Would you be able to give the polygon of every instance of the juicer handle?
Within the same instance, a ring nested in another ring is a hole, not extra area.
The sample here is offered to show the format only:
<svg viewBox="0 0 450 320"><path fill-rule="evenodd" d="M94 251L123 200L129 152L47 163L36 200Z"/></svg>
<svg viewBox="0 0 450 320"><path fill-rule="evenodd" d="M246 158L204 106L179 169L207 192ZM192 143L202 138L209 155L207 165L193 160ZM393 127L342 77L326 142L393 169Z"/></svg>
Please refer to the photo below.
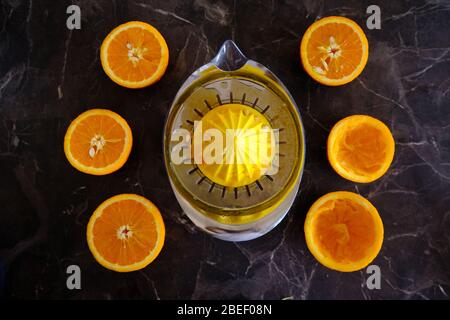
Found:
<svg viewBox="0 0 450 320"><path fill-rule="evenodd" d="M232 40L226 40L221 47L219 51L216 55L211 62L215 66L223 71L234 71L240 69L249 59L246 57Z"/></svg>

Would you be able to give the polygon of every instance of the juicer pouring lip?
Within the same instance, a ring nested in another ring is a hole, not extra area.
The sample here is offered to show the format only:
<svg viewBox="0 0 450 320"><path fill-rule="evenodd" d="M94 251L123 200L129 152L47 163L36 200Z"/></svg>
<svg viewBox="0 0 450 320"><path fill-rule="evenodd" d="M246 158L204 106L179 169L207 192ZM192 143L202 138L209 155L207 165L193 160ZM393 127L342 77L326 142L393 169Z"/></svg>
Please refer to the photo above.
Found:
<svg viewBox="0 0 450 320"><path fill-rule="evenodd" d="M224 72L230 72L238 70L243 67L247 63L256 63L249 59L244 55L236 44L231 40L226 40L222 45L216 55L211 61L195 70L185 81L181 86L178 91L174 99L175 102L179 97L186 89L190 85L201 76L202 72L206 70L212 66ZM258 67L265 70L267 69L258 64Z"/></svg>
<svg viewBox="0 0 450 320"><path fill-rule="evenodd" d="M213 59L211 63L215 65L215 66L223 71L234 71L240 69L249 60L241 51L235 43L231 40L226 40L222 45L217 54Z"/></svg>

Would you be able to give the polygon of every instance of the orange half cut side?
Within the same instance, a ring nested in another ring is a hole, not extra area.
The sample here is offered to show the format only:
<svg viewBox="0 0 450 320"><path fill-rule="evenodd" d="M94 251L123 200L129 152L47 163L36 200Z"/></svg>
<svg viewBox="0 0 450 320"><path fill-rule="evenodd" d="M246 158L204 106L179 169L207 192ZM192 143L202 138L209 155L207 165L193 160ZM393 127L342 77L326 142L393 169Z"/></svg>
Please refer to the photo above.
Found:
<svg viewBox="0 0 450 320"><path fill-rule="evenodd" d="M308 28L303 37L301 42L300 51L301 61L306 72L315 80L322 84L333 86L343 85L352 81L363 71L368 59L369 48L367 39L363 31L356 22L348 18L337 16L331 16L319 20L315 22Z"/></svg>
<svg viewBox="0 0 450 320"><path fill-rule="evenodd" d="M149 24L138 21L133 21L120 25L110 32L103 42L100 51L100 55L102 66L105 72L113 81L122 86L129 88L142 88L150 85L156 82L162 77L166 70L169 58L169 51L166 41L158 30Z"/></svg>
<svg viewBox="0 0 450 320"><path fill-rule="evenodd" d="M327 153L329 161L334 170L342 177L355 182L364 183L368 183L376 180L383 176L389 168L394 158L395 146L395 142L391 132L387 126L379 120L370 116L364 115L352 115L341 120L334 126L330 132L327 142Z"/></svg>
<svg viewBox="0 0 450 320"><path fill-rule="evenodd" d="M378 254L382 245L384 234L383 224L376 208L366 198L351 192L340 191L329 193L321 197L312 205L307 214L304 227L307 246L314 257L322 264L331 269L344 272L356 271L364 268L372 262Z"/></svg>
<svg viewBox="0 0 450 320"><path fill-rule="evenodd" d="M64 140L64 151L67 158L71 165L82 172L95 175L103 175L111 173L121 168L127 160L131 151L133 139L131 130L127 122L121 116L114 112L106 109L91 109L79 115L76 119L72 121L66 132Z"/></svg>
<svg viewBox="0 0 450 320"><path fill-rule="evenodd" d="M99 206L92 215L87 226L87 240L89 248L96 260L104 267L117 272L128 272L142 269L152 262L159 254L163 246L165 237L165 226L161 215L157 207L149 200L141 196L133 194L121 194L108 199Z"/></svg>

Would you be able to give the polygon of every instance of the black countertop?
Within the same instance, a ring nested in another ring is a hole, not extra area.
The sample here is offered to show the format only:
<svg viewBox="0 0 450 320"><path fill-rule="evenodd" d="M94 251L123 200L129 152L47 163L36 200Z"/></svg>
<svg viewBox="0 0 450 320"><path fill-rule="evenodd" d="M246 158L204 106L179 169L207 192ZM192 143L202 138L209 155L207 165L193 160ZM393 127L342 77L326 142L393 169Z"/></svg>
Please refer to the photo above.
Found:
<svg viewBox="0 0 450 320"><path fill-rule="evenodd" d="M450 18L449 1L380 1L382 22L381 30L368 30L365 25L367 1L295 1L206 1L144 1L72 1L81 7L81 30L70 31L66 27L68 1L23 0L1 0L0 8L0 284L3 297L42 299L136 298L157 299L193 298L308 299L336 298L349 299L448 299L450 292ZM247 56L267 66L286 84L299 106L307 136L306 164L299 194L292 209L280 225L263 237L249 242L231 243L217 240L197 230L182 212L170 188L163 163L162 136L165 118L178 88L191 72L211 59L225 39L233 39ZM304 240L303 225L307 209L320 195L337 190L355 191L366 197L377 207L384 222L385 236L382 250L374 262L381 270L381 289L369 290L365 285L367 272L341 273L329 270L319 264L308 251ZM93 210L104 200L118 193L138 193L152 200L161 210L167 229L165 248L155 262L139 272L121 274L104 269L91 256L85 238L86 224ZM344 87L327 87L316 83L300 68L299 43L306 28L318 18L330 15L341 15L354 19L363 27L369 40L370 50L368 64L359 78ZM325 147L329 129L340 119L351 114L370 114L389 124L396 141L395 159L388 173L373 184L356 184L338 177L327 162ZM140 90L131 90L117 86L104 73L99 62L99 46L108 32L119 24L131 20L147 21L159 29L167 41L170 51L170 62L165 76L156 85ZM121 114L131 125L135 139L131 156L123 168L115 173L101 177L82 174L69 165L63 151L63 138L70 121L89 108L109 108ZM79 265L82 273L82 290L68 290L66 269L69 265Z"/></svg>

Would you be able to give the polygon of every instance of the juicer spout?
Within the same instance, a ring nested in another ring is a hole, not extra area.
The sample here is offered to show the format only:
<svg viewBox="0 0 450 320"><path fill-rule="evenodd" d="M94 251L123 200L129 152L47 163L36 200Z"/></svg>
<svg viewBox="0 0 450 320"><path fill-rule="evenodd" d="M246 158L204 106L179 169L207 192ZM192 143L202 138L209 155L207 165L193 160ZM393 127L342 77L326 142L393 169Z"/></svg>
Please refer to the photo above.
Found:
<svg viewBox="0 0 450 320"><path fill-rule="evenodd" d="M221 47L217 54L211 62L215 65L220 69L224 71L234 71L239 69L249 60L241 51L235 43L231 40L226 40Z"/></svg>

